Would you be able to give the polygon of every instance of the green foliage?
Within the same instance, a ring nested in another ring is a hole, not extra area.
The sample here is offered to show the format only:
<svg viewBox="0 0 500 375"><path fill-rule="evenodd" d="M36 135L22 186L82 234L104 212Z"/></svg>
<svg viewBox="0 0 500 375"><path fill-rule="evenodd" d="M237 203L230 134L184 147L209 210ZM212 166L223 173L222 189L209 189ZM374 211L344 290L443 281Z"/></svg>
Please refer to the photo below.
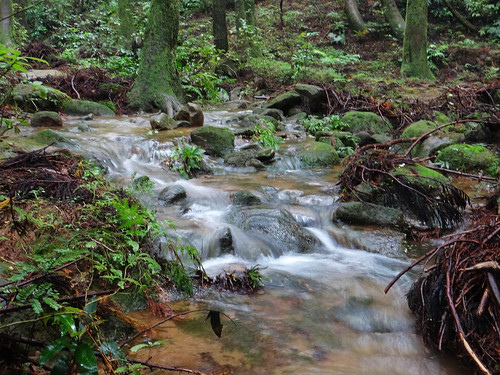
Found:
<svg viewBox="0 0 500 375"><path fill-rule="evenodd" d="M436 71L441 67L447 64L448 54L448 50L449 46L447 44L437 45L433 44L429 44L427 51L427 56L429 64L431 70Z"/></svg>
<svg viewBox="0 0 500 375"><path fill-rule="evenodd" d="M283 142L282 138L276 136L276 130L273 122L264 120L260 120L259 122L254 125L254 134L252 139L258 141L262 145L266 147L271 147L276 150L279 149L279 143Z"/></svg>
<svg viewBox="0 0 500 375"><path fill-rule="evenodd" d="M316 116L310 115L301 121L301 122L308 132L314 134L321 131L343 131L347 129L348 125L342 121L342 119L337 115L333 115L324 117L320 119Z"/></svg>
<svg viewBox="0 0 500 375"><path fill-rule="evenodd" d="M253 266L246 271L246 276L248 277L248 281L250 285L253 289L264 286L264 281L272 282L270 278L262 274L262 270L264 270L268 267L262 267L258 264Z"/></svg>
<svg viewBox="0 0 500 375"><path fill-rule="evenodd" d="M177 170L181 175L187 179L192 177L203 168L204 160L204 153L205 151L198 146L188 144L183 141L181 143L173 147L171 151L172 153L170 158L168 164L172 170Z"/></svg>

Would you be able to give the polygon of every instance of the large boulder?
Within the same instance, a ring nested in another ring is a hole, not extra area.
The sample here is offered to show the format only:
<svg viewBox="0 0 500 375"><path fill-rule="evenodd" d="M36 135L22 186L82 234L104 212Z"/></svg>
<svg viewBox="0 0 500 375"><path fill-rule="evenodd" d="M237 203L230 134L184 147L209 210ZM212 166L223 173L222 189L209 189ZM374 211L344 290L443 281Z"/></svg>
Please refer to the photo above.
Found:
<svg viewBox="0 0 500 375"><path fill-rule="evenodd" d="M64 102L70 99L69 96L56 89L37 83L18 84L13 88L11 96L14 102L21 108L31 112L42 110L46 110L51 111L58 110L62 107Z"/></svg>
<svg viewBox="0 0 500 375"><path fill-rule="evenodd" d="M340 159L338 153L332 145L321 142L314 142L305 145L299 152L298 157L299 155L300 160L310 167L330 167L339 163Z"/></svg>
<svg viewBox="0 0 500 375"><path fill-rule="evenodd" d="M115 116L115 112L108 107L102 104L90 101L84 100L77 100L75 99L64 102L63 112L69 115L76 116L84 116L90 114L98 116Z"/></svg>
<svg viewBox="0 0 500 375"><path fill-rule="evenodd" d="M481 145L458 144L449 146L439 151L435 162L441 162L448 168L463 172L478 173L486 172L490 176L496 176L500 160L496 155L485 147Z"/></svg>
<svg viewBox="0 0 500 375"><path fill-rule="evenodd" d="M362 132L366 132L371 136L382 136L389 137L391 130L393 129L391 124L385 119L374 113L370 112L351 111L347 113L342 117L342 121L348 126L348 130L355 134Z"/></svg>
<svg viewBox="0 0 500 375"><path fill-rule="evenodd" d="M288 114L289 110L297 106L301 106L301 96L297 92L293 91L289 91L281 94L264 105L264 108L274 108L282 110L286 114Z"/></svg>
<svg viewBox="0 0 500 375"><path fill-rule="evenodd" d="M303 105L309 112L314 113L321 111L326 104L327 98L326 93L324 89L318 86L306 84L297 84L295 87L295 91L301 95L302 99Z"/></svg>
<svg viewBox="0 0 500 375"><path fill-rule="evenodd" d="M253 193L247 190L244 190L234 193L232 200L233 205L243 206L256 206L261 204L262 202L260 198Z"/></svg>
<svg viewBox="0 0 500 375"><path fill-rule="evenodd" d="M190 136L193 143L204 149L206 154L209 155L219 157L223 156L233 151L235 135L232 131L226 128L211 126L203 126L205 127L198 128L193 131Z"/></svg>
<svg viewBox="0 0 500 375"><path fill-rule="evenodd" d="M185 199L187 198L187 194L184 188L180 185L170 185L165 188L160 192L159 197L158 199L170 205L171 204L175 204L181 202Z"/></svg>
<svg viewBox="0 0 500 375"><path fill-rule="evenodd" d="M176 120L175 120L167 114L165 113L161 113L156 115L151 116L150 121L151 128L154 130L160 130L158 131L167 130L171 130L177 128L178 125Z"/></svg>
<svg viewBox="0 0 500 375"><path fill-rule="evenodd" d="M60 146L74 145L74 142L57 132L51 129L40 130L34 137L34 140L39 143L45 145L50 145L52 144Z"/></svg>
<svg viewBox="0 0 500 375"><path fill-rule="evenodd" d="M203 126L204 122L204 115L201 106L195 103L187 103L174 117L175 120L180 121L187 125L188 124L192 127L199 127Z"/></svg>
<svg viewBox="0 0 500 375"><path fill-rule="evenodd" d="M231 213L228 218L228 222L246 231L253 232L254 235L266 242L268 247L272 248L274 254L281 254L286 251L305 253L312 252L316 243L314 237L305 229L299 225L288 211L282 210L259 208L239 208L238 210Z"/></svg>
<svg viewBox="0 0 500 375"><path fill-rule="evenodd" d="M344 202L346 203L341 203L335 213L335 218L348 224L361 225L367 225L388 226L395 227L400 226L403 222L403 214L401 210L395 208L387 207L369 203L361 202Z"/></svg>
<svg viewBox="0 0 500 375"><path fill-rule="evenodd" d="M31 127L62 127L63 125L62 119L60 115L56 112L50 111L42 111L34 113L31 117L30 122Z"/></svg>

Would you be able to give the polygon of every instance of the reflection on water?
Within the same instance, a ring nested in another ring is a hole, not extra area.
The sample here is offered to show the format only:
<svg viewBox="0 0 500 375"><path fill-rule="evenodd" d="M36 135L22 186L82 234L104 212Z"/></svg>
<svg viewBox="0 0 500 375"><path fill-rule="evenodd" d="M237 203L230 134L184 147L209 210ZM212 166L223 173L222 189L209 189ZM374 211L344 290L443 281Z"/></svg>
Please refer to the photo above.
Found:
<svg viewBox="0 0 500 375"><path fill-rule="evenodd" d="M133 173L150 177L155 183L155 195L147 199L147 204L154 206L160 219L171 219L185 240L199 248L205 259L204 266L210 274L215 275L228 269L233 263L252 266L257 263L265 267L264 274L272 279L263 290L253 295L242 295L201 290L192 299L172 303L171 307L178 311L192 310L202 308L218 310L226 314L222 338L217 338L204 320L207 313L194 313L163 325L137 340L168 340L168 345L144 350L136 354L137 358L164 365L185 367L209 373L254 374L387 374L460 374L453 366L438 360L426 351L414 332L413 319L406 304L405 294L414 275L406 275L386 296L383 291L388 282L411 261L405 251L403 236L393 233L357 230L332 222L331 217L338 197L334 184L340 169L326 170L302 170L293 158L282 154L270 170L252 173L246 169L228 169L220 164L218 174L187 181L163 168L160 162L169 154L174 138L190 133L188 129L148 136L149 126L145 118L115 118L88 122L89 132L76 131L80 121L74 120L65 127L65 135L77 141L79 149L101 161L108 168L111 178L126 185ZM317 239L318 245L313 254L297 254L291 249L282 249L281 256L271 257L253 235L228 224L225 220L229 212L236 209L231 203L232 194L243 189L252 191L261 199L265 208L285 209ZM235 254L221 256L210 249L214 234L228 227L232 230ZM186 191L187 199L178 205L166 205L157 200L158 192L172 184L180 185ZM205 115L210 124L221 125L230 115L226 112L213 112ZM135 312L134 317L148 325L159 318L152 317L149 312Z"/></svg>

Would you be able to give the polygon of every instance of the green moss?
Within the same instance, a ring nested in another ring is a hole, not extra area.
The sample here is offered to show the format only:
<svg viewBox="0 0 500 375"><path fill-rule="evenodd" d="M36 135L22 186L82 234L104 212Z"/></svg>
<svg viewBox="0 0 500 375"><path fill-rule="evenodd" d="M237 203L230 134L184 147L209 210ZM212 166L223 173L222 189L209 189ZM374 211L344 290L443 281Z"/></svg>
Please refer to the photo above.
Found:
<svg viewBox="0 0 500 375"><path fill-rule="evenodd" d="M406 138L419 137L431 130L435 129L438 125L434 122L425 120L421 120L413 123L406 128L401 135L401 138Z"/></svg>
<svg viewBox="0 0 500 375"><path fill-rule="evenodd" d="M351 111L343 116L342 121L348 125L348 130L354 133L364 131L371 135L376 134L388 134L392 129L392 125L376 114L371 112L367 112Z"/></svg>
<svg viewBox="0 0 500 375"><path fill-rule="evenodd" d="M447 167L461 172L478 173L485 172L491 176L496 176L500 160L496 155L485 147L481 145L458 144L449 146L440 151L436 159L436 162L441 162Z"/></svg>
<svg viewBox="0 0 500 375"><path fill-rule="evenodd" d="M392 171L395 175L404 175L411 181L417 181L422 182L422 180L426 180L426 183L430 185L435 185L437 181L444 184L448 184L452 181L440 173L429 168L423 166L419 164L414 164L412 165L403 165L397 168Z"/></svg>
<svg viewBox="0 0 500 375"><path fill-rule="evenodd" d="M300 152L299 157L306 164L311 167L325 167L332 166L339 163L340 158L337 152L332 145L320 142L315 142L309 145L308 145Z"/></svg>
<svg viewBox="0 0 500 375"><path fill-rule="evenodd" d="M89 114L93 114L97 116L114 116L115 114L113 110L104 105L90 101L84 100L69 100L64 103L63 111L67 114L75 116L84 116Z"/></svg>

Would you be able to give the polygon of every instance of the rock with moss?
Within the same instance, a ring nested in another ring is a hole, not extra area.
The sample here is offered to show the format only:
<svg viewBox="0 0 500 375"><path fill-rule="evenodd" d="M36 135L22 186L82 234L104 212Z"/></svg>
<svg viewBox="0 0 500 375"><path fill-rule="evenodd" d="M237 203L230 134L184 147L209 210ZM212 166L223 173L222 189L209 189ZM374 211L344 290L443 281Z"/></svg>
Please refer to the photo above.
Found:
<svg viewBox="0 0 500 375"><path fill-rule="evenodd" d="M13 88L11 96L15 104L26 111L33 112L41 110L54 111L59 110L69 98L69 96L56 89L37 83L18 84Z"/></svg>
<svg viewBox="0 0 500 375"><path fill-rule="evenodd" d="M183 200L187 198L187 194L184 188L180 185L175 184L165 187L160 193L158 199L170 205L182 202Z"/></svg>
<svg viewBox="0 0 500 375"><path fill-rule="evenodd" d="M365 132L372 136L375 135L390 137L389 136L392 129L392 125L385 119L374 113L370 112L351 111L347 113L342 117L342 121L347 125L347 129L354 134Z"/></svg>
<svg viewBox="0 0 500 375"><path fill-rule="evenodd" d="M245 149L243 150L235 151L225 155L224 160L225 163L233 166L240 167L248 166L251 160L256 159L258 150L254 149Z"/></svg>
<svg viewBox="0 0 500 375"><path fill-rule="evenodd" d="M349 224L358 225L369 225L397 227L403 225L403 212L398 209L365 202L345 202L340 204L335 213L335 217L336 219Z"/></svg>
<svg viewBox="0 0 500 375"><path fill-rule="evenodd" d="M209 155L219 157L226 155L233 151L235 135L230 129L212 126L203 126L205 127L198 128L193 131L190 136L193 143L204 149L206 154Z"/></svg>
<svg viewBox="0 0 500 375"><path fill-rule="evenodd" d="M65 102L63 108L63 112L69 115L76 116L84 116L90 114L98 116L115 116L115 112L108 107L102 104L90 101L84 100L75 100L69 100Z"/></svg>
<svg viewBox="0 0 500 375"><path fill-rule="evenodd" d="M150 121L151 128L154 130L160 130L158 131L166 130L170 130L174 129L178 127L178 122L168 115L168 114L162 113L159 114L151 116Z"/></svg>
<svg viewBox="0 0 500 375"><path fill-rule="evenodd" d="M293 91L289 91L279 95L275 98L265 104L264 108L274 108L282 110L287 116L289 111L289 110L297 106L300 106L302 101L301 96L297 92Z"/></svg>
<svg viewBox="0 0 500 375"><path fill-rule="evenodd" d="M338 164L340 160L338 153L332 145L320 142L314 142L306 145L299 152L299 156L300 160L310 167L329 167Z"/></svg>
<svg viewBox="0 0 500 375"><path fill-rule="evenodd" d="M186 124L189 124L189 127L199 127L203 126L204 122L204 115L201 106L195 103L188 103L182 107L180 111L174 116L174 120L181 121Z"/></svg>
<svg viewBox="0 0 500 375"><path fill-rule="evenodd" d="M444 127L444 128L434 132L416 145L412 151L412 156L417 157L424 157L436 155L439 150L453 144L462 142L464 140L465 136L463 132L459 126L450 125L449 127ZM421 120L415 122L406 128L402 133L401 138L405 138L420 137L439 126L436 122L425 120Z"/></svg>
<svg viewBox="0 0 500 375"><path fill-rule="evenodd" d="M235 193L234 193L232 201L234 205L243 206L253 206L260 205L262 202L260 198L251 192L247 190L243 190Z"/></svg>
<svg viewBox="0 0 500 375"><path fill-rule="evenodd" d="M498 167L500 160L492 151L481 145L458 144L449 146L439 151L438 155L436 159L436 163L441 163L444 167L463 172L476 173L485 173L490 176L496 176Z"/></svg>
<svg viewBox="0 0 500 375"><path fill-rule="evenodd" d="M273 118L277 121L282 121L284 118L284 113L281 109L273 108L258 108L253 111L253 113L258 115L261 116L269 116Z"/></svg>
<svg viewBox="0 0 500 375"><path fill-rule="evenodd" d="M320 111L326 106L327 102L327 96L325 90L319 86L306 84L297 84L295 87L295 91L301 95L303 104L308 112L315 113Z"/></svg>
<svg viewBox="0 0 500 375"><path fill-rule="evenodd" d="M35 135L33 139L37 142L44 145L48 145L52 144L64 146L71 145L75 144L69 139L57 132L51 129L46 129L40 131Z"/></svg>
<svg viewBox="0 0 500 375"><path fill-rule="evenodd" d="M31 127L62 127L63 125L62 119L59 113L51 111L41 111L35 113L31 116L30 123Z"/></svg>

